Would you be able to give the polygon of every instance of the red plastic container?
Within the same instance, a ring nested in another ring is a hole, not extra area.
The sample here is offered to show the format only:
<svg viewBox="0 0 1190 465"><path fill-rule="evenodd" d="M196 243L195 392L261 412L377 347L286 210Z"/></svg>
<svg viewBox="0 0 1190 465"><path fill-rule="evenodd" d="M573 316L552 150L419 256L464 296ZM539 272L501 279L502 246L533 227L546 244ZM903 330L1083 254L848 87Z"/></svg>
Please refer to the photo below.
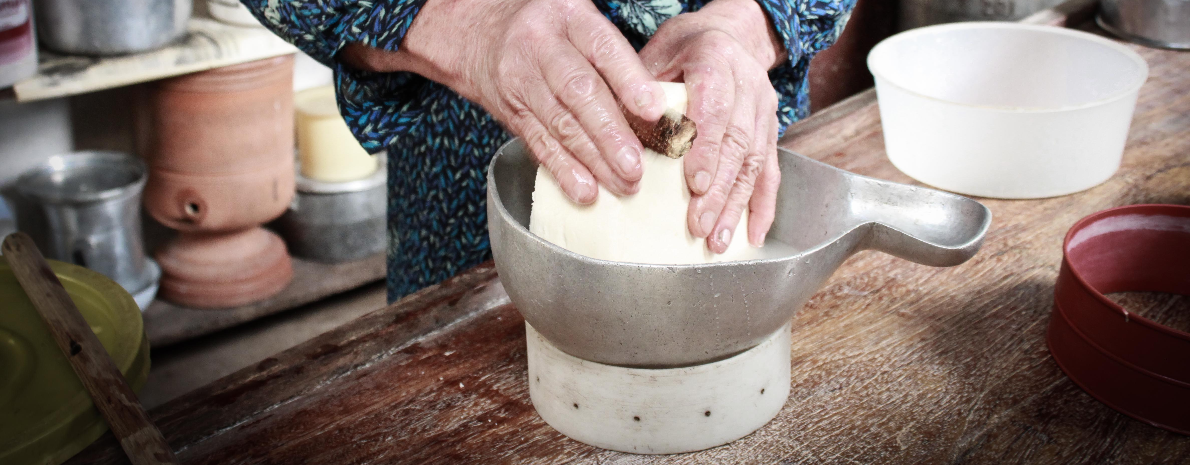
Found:
<svg viewBox="0 0 1190 465"><path fill-rule="evenodd" d="M1107 298L1104 294L1127 291L1150 291L1190 295L1190 207L1173 205L1135 205L1101 211L1081 220L1072 227L1064 241L1064 257L1055 289L1055 304L1047 335L1050 351L1059 365L1073 381L1094 397L1116 410L1152 425L1182 434L1190 434L1190 334L1164 326L1134 314Z"/></svg>

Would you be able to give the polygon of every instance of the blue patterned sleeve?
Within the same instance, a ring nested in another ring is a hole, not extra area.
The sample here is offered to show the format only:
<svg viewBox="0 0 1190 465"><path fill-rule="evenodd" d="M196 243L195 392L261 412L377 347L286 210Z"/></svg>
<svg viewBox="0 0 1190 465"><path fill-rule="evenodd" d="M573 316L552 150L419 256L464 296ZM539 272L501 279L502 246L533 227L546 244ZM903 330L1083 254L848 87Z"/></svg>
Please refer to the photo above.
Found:
<svg viewBox="0 0 1190 465"><path fill-rule="evenodd" d="M801 58L811 58L818 52L832 45L843 29L857 0L757 0L761 7L765 10L786 47L789 63L796 63Z"/></svg>
<svg viewBox="0 0 1190 465"><path fill-rule="evenodd" d="M770 79L779 97L778 119L782 136L790 124L809 115L809 62L814 55L832 45L842 31L857 0L756 0L765 11L786 48L788 61L770 72Z"/></svg>
<svg viewBox="0 0 1190 465"><path fill-rule="evenodd" d="M395 51L425 0L241 0L265 27L319 61L329 66L333 66L335 54L349 43L360 43L373 47Z"/></svg>
<svg viewBox="0 0 1190 465"><path fill-rule="evenodd" d="M334 70L339 109L353 133L367 151L373 153L384 150L421 115L422 92L429 81L412 73L375 73L360 71L335 60L337 52L352 42L395 52L410 26L426 0L241 0L265 27L311 56Z"/></svg>

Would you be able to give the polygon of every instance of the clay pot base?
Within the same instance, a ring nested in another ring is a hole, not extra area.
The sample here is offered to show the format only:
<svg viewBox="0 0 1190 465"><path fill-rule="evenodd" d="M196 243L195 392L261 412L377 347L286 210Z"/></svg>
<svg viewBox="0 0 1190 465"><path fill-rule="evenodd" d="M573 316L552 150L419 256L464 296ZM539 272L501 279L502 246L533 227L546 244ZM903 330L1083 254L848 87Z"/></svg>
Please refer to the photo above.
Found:
<svg viewBox="0 0 1190 465"><path fill-rule="evenodd" d="M214 234L182 233L158 250L156 257L163 271L159 293L160 297L175 304L197 308L224 308L241 306L273 296L286 287L293 277L292 264L285 245L279 236L260 227L235 232Z"/></svg>

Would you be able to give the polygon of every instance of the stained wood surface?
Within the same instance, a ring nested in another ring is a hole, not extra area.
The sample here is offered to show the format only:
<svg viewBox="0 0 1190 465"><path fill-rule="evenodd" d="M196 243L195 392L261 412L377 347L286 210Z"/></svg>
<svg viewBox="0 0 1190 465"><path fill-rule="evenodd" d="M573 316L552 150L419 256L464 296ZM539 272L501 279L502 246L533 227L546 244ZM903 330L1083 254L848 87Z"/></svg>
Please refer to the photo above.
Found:
<svg viewBox="0 0 1190 465"><path fill-rule="evenodd" d="M1142 88L1121 170L1106 183L1082 193L1050 199L1009 201L981 199L996 215L982 251L968 263L952 268L930 268L874 252L862 252L849 259L793 319L792 389L786 406L772 423L730 445L692 454L652 457L603 451L565 438L538 418L528 398L523 320L507 300L491 265L484 265L243 370L154 410L153 416L184 463L644 463L941 463L1190 463L1190 440L1126 417L1096 401L1067 379L1050 357L1044 341L1065 231L1078 219L1101 209L1137 203L1190 204L1190 54L1134 47L1149 63L1150 79ZM887 161L873 95L862 94L793 127L782 144L804 154L859 174L914 184ZM73 459L73 463L119 463L123 458L108 437ZM1186 300L1129 295L1123 301L1157 305L1139 310L1174 318Z"/></svg>
<svg viewBox="0 0 1190 465"><path fill-rule="evenodd" d="M239 325L257 319L285 311L381 280L385 274L385 257L383 253L355 261L333 264L322 263L293 257L294 277L290 284L276 295L261 301L238 307L226 309L199 309L180 306L161 300L155 300L143 313L146 331L151 346L156 349Z"/></svg>

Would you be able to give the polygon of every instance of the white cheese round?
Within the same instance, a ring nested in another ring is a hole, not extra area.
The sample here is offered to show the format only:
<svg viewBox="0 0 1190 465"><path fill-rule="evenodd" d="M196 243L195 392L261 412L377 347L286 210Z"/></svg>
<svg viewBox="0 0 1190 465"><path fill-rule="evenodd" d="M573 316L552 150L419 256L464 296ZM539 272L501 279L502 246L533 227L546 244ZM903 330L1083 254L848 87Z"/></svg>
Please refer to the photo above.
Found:
<svg viewBox="0 0 1190 465"><path fill-rule="evenodd" d="M686 220L691 194L684 177L683 159L672 159L647 149L642 154L643 175L638 193L630 196L617 196L600 185L598 197L593 204L584 206L572 203L544 166L538 167L530 220L530 231L547 241L573 252L593 258L614 261L653 264L694 264L762 258L761 249L751 246L747 241L748 214L743 214L725 254L715 254L707 248L706 240L690 234ZM677 111L685 113L687 99L685 86L681 83L661 83L666 93L667 105Z"/></svg>

